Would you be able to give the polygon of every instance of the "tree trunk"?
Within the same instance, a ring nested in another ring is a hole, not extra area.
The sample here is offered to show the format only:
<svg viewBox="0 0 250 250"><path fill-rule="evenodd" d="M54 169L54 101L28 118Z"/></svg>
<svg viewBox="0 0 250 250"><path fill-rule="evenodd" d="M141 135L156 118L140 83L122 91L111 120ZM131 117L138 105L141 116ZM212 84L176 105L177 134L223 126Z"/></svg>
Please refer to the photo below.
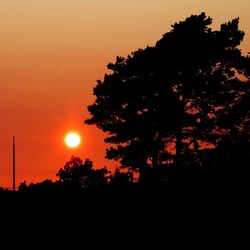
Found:
<svg viewBox="0 0 250 250"><path fill-rule="evenodd" d="M147 167L148 169L147 163L147 159L146 159L142 161L141 164L139 171L139 176L138 181L141 185L145 184L145 183L147 176Z"/></svg>
<svg viewBox="0 0 250 250"><path fill-rule="evenodd" d="M180 129L179 130L176 135L176 156L175 163L177 170L181 165L182 158L181 160L182 154L182 128Z"/></svg>
<svg viewBox="0 0 250 250"><path fill-rule="evenodd" d="M159 164L159 152L160 144L159 146L160 140L160 133L158 132L156 132L155 135L153 142L153 146L152 159L152 166L153 168L157 168Z"/></svg>
<svg viewBox="0 0 250 250"><path fill-rule="evenodd" d="M186 101L182 93L179 98L180 101L179 123L177 126L176 139L176 157L175 161L176 169L178 170L180 167L182 163L182 155L183 147L182 149L183 131L184 118L185 110L185 105Z"/></svg>
<svg viewBox="0 0 250 250"><path fill-rule="evenodd" d="M158 153L156 150L153 152L152 159L152 167L155 168L158 166Z"/></svg>

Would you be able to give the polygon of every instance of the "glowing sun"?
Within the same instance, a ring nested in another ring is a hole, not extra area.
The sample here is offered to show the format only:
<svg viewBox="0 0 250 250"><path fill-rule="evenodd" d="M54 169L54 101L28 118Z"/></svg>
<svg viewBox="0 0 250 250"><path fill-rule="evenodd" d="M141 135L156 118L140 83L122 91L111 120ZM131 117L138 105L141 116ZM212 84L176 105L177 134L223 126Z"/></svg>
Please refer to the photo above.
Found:
<svg viewBox="0 0 250 250"><path fill-rule="evenodd" d="M68 147L75 148L75 147L79 146L79 145L81 141L81 140L80 136L76 133L70 133L68 134L67 134L65 138L65 142Z"/></svg>

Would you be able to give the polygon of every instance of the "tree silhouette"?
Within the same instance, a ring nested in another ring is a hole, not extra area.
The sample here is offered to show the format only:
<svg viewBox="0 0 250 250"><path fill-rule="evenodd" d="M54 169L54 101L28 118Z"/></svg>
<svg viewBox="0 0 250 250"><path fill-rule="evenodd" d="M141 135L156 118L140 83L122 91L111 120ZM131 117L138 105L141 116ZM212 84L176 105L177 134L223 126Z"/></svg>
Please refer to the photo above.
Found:
<svg viewBox="0 0 250 250"><path fill-rule="evenodd" d="M132 172L123 172L119 169L116 169L116 170L113 175L110 176L110 180L109 184L111 188L111 190L119 191L124 190L128 190L131 186L133 182L134 181Z"/></svg>
<svg viewBox="0 0 250 250"><path fill-rule="evenodd" d="M18 190L20 192L26 192L28 188L28 186L25 180L24 182L20 183Z"/></svg>
<svg viewBox="0 0 250 250"><path fill-rule="evenodd" d="M58 178L59 176L60 181L64 183L66 187L64 188L83 189L92 189L103 188L107 184L107 180L106 175L108 172L106 168L98 169L93 169L93 162L87 158L83 164L82 160L78 157L74 157L72 156L71 160L65 164L64 168L61 168L57 174Z"/></svg>
<svg viewBox="0 0 250 250"><path fill-rule="evenodd" d="M205 142L211 145L216 146L223 137L229 134L231 129L238 125L232 117L232 112L242 101L245 96L249 96L249 85L244 81L249 79L244 62L248 58L241 55L241 51L238 47L243 39L244 33L238 29L238 25L239 19L235 19L230 22L221 25L220 31L212 31L209 27L212 23L212 19L207 17L203 12L200 16L192 16L183 22L173 25L173 30L165 35L156 45L159 55L159 63L157 66L160 70L161 79L168 83L169 87L175 92L178 105L177 120L174 133L176 145L176 163L178 167L183 161L183 157L187 152L187 150L196 150L202 147ZM246 113L241 114L242 121L248 119Z"/></svg>
<svg viewBox="0 0 250 250"><path fill-rule="evenodd" d="M103 81L98 81L94 89L95 101L88 109L92 117L84 122L88 124L93 124L109 134L105 141L113 145L107 150L106 158L120 161L122 166L138 170L142 173L149 166L155 167L174 163L178 167L185 164L187 158L196 164L200 163L199 152L207 147L215 147L234 130L240 130L249 128L249 109L242 108L244 102L249 104L250 58L242 55L239 46L245 34L238 29L239 18L221 25L220 30L211 30L212 19L201 12L200 16L192 15L184 21L174 24L171 31L167 33L158 41L154 47L148 47L134 52L126 58L117 57L115 64L109 63L108 68L112 73L106 74Z"/></svg>

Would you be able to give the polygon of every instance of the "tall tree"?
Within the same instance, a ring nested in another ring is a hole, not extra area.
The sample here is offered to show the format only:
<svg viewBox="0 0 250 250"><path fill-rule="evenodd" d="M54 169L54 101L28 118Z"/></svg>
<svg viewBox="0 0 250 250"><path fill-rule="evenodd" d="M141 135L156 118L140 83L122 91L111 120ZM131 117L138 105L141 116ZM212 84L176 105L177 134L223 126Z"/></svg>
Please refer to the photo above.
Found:
<svg viewBox="0 0 250 250"><path fill-rule="evenodd" d="M103 81L98 81L94 89L95 101L88 109L92 117L84 122L88 124L94 124L109 135L104 141L113 145L107 152L106 158L119 160L122 166L140 170L142 175L144 167L150 166L154 167L173 162L178 166L184 164L186 155L191 155L197 161L198 152L206 145L215 146L234 128L240 129L249 117L249 113L244 112L239 120L231 118L232 113L243 99L248 102L250 76L249 71L249 57L242 56L239 46L245 34L238 29L239 18L221 25L220 30L211 30L212 19L201 12L199 16L192 15L184 21L174 24L171 31L167 33L158 41L154 47L148 47L134 52L126 58L117 57L115 64L109 64L107 68L113 72L106 74Z"/></svg>
<svg viewBox="0 0 250 250"><path fill-rule="evenodd" d="M157 67L164 82L175 92L178 105L178 120L175 127L176 155L176 164L180 165L182 161L182 157L190 146L194 149L200 148L202 144L207 143L215 146L220 141L222 137L229 133L231 128L237 124L231 118L231 112L249 92L249 74L243 62L250 58L242 56L240 49L238 47L243 39L244 33L238 29L239 18L221 25L220 31L213 31L210 27L212 20L203 13L198 16L191 16L184 21L173 25L172 31L164 35L162 39L156 43L156 47L158 54L159 63ZM247 120L245 112L241 117Z"/></svg>

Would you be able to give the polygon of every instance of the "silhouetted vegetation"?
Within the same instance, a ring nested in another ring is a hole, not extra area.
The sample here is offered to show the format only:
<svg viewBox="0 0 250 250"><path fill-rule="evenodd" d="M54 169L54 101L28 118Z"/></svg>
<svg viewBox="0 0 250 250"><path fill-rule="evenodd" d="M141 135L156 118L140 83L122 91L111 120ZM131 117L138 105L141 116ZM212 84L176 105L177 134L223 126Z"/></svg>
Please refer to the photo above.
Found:
<svg viewBox="0 0 250 250"><path fill-rule="evenodd" d="M106 176L108 172L106 168L100 169L93 169L93 162L87 158L84 163L83 163L81 159L77 157L72 157L72 159L68 162L66 164L63 169L60 169L57 175L62 183L67 187L67 186L74 189L90 189L92 190L104 188L107 184L107 180Z"/></svg>
<svg viewBox="0 0 250 250"><path fill-rule="evenodd" d="M200 174L201 169L216 165L225 165L224 154L230 146L239 147L246 153L249 146L249 104L250 96L249 67L250 57L242 55L239 46L243 39L245 33L238 28L239 18L221 25L220 30L211 30L212 19L203 13L197 16L193 15L182 22L174 24L171 31L167 33L157 42L155 46L137 50L127 57L117 57L116 62L108 65L111 74L106 74L103 81L98 81L94 89L95 102L87 108L92 116L84 122L95 125L109 135L104 141L112 145L107 151L106 157L120 162L122 168L138 171L140 175L139 182L146 185L168 180L183 181ZM235 159L234 171L239 171L240 153ZM249 152L243 157L249 166ZM208 161L212 154L214 163ZM244 133L245 143L240 139ZM241 152L233 151L234 155Z"/></svg>
<svg viewBox="0 0 250 250"><path fill-rule="evenodd" d="M48 194L62 192L127 192L148 191L169 192L174 187L182 187L182 190L206 190L221 187L231 190L241 186L247 186L250 160L250 56L243 56L239 47L244 37L244 32L238 29L239 22L238 18L221 25L220 30L211 30L212 19L203 14L191 16L184 21L174 24L170 32L166 33L154 46L138 50L125 57L117 57L116 62L107 65L111 73L105 75L103 81L99 80L94 88L95 102L87 108L92 116L84 122L88 124L95 125L107 134L105 142L112 145L107 149L106 158L116 160L120 165L113 174L107 168L95 169L91 160L87 159L83 162L80 158L74 157L61 168L57 174L59 180L55 182L48 180L35 184L22 183L19 188L19 193L44 193Z"/></svg>

